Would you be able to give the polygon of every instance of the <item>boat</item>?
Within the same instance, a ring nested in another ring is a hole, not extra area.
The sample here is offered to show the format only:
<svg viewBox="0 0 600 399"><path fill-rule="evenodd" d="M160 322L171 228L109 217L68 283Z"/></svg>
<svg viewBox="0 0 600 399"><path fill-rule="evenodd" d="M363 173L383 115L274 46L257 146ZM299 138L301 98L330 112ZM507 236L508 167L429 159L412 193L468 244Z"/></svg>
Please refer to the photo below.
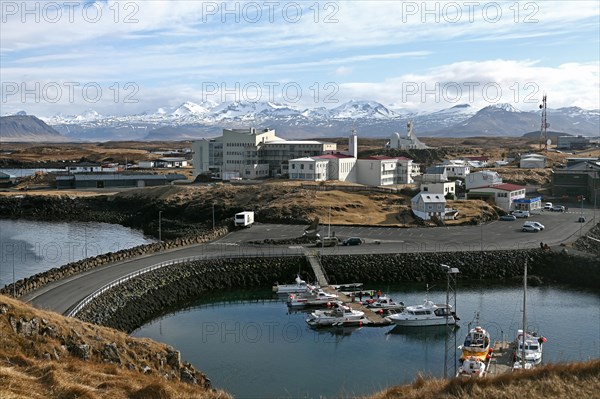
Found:
<svg viewBox="0 0 600 399"><path fill-rule="evenodd" d="M514 358L515 363L512 369L523 369L522 359L524 354L525 363L529 364L532 367L540 364L542 360L543 343L547 341L545 337L539 337L534 333L525 332L523 337L523 330L519 330L515 342L515 346L516 348ZM526 368L528 368L526 364Z"/></svg>
<svg viewBox="0 0 600 399"><path fill-rule="evenodd" d="M426 298L422 305L407 306L402 312L385 317L391 322L400 326L414 326L418 327L423 326L433 326L444 325L447 323L450 325L454 325L458 319L453 311L451 305L443 304L436 304Z"/></svg>
<svg viewBox="0 0 600 399"><path fill-rule="evenodd" d="M275 283L273 287L273 291L278 294L287 295L294 293L299 293L308 291L308 290L316 288L315 286L309 284L305 281L301 279L298 274L295 280L295 284L279 284Z"/></svg>
<svg viewBox="0 0 600 399"><path fill-rule="evenodd" d="M364 316L364 312L350 308L350 307L341 303L336 303L331 310L317 310L311 313L309 317L306 321L310 326L339 326L351 324L360 324Z"/></svg>
<svg viewBox="0 0 600 399"><path fill-rule="evenodd" d="M487 362L483 361L477 357L473 356L470 356L465 359L459 367L456 377L459 378L473 378L471 377L481 378L485 376L487 372Z"/></svg>
<svg viewBox="0 0 600 399"><path fill-rule="evenodd" d="M488 361L491 357L491 353L493 350L491 346L490 333L477 324L475 328L470 329L463 344L458 348L462 350L460 361L464 361L470 357L475 357L484 362Z"/></svg>
<svg viewBox="0 0 600 399"><path fill-rule="evenodd" d="M512 370L517 370L530 369L542 362L542 357L543 343L547 341L545 337L539 337L537 334L526 331L527 319L527 258L524 265L523 298L523 329L519 329L515 341L515 352L513 356L514 363Z"/></svg>
<svg viewBox="0 0 600 399"><path fill-rule="evenodd" d="M329 285L332 287L336 290L339 291L348 291L353 290L362 289L363 285L363 283L345 283L347 284Z"/></svg>
<svg viewBox="0 0 600 399"><path fill-rule="evenodd" d="M400 311L405 309L404 303L402 302L397 303L391 298L387 296L383 296L377 299L369 300L365 301L365 305L366 307L376 311L379 310L386 312L389 311Z"/></svg>
<svg viewBox="0 0 600 399"><path fill-rule="evenodd" d="M292 307L305 306L313 306L326 305L338 301L338 295L329 294L320 289L311 289L305 292L294 294L289 294L287 302L288 306Z"/></svg>

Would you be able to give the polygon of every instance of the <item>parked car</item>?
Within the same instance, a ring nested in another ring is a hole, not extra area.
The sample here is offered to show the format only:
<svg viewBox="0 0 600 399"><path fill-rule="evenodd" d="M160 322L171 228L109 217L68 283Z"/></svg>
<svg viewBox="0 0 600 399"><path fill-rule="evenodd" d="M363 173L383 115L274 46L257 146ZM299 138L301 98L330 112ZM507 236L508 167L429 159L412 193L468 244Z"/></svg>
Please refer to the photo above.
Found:
<svg viewBox="0 0 600 399"><path fill-rule="evenodd" d="M333 237L326 237L320 238L316 240L316 245L319 246L329 247L338 245L340 240L336 237L331 236Z"/></svg>
<svg viewBox="0 0 600 399"><path fill-rule="evenodd" d="M541 230L537 227L532 225L525 225L522 227L522 231L525 232L536 232L536 233L540 231Z"/></svg>
<svg viewBox="0 0 600 399"><path fill-rule="evenodd" d="M527 218L530 216L529 211L523 210L516 210L512 212L512 216L513 215L518 218Z"/></svg>
<svg viewBox="0 0 600 399"><path fill-rule="evenodd" d="M551 210L555 212L563 212L565 211L565 207L560 205L556 205L552 207Z"/></svg>
<svg viewBox="0 0 600 399"><path fill-rule="evenodd" d="M505 221L512 221L516 220L516 216L512 215L503 215L498 219Z"/></svg>
<svg viewBox="0 0 600 399"><path fill-rule="evenodd" d="M542 224L538 222L534 221L526 221L528 222L524 222L523 226L530 225L536 227L541 230L544 230L545 226Z"/></svg>
<svg viewBox="0 0 600 399"><path fill-rule="evenodd" d="M364 242L363 241L360 237L350 237L343 241L343 245L347 246L352 245L360 245Z"/></svg>
<svg viewBox="0 0 600 399"><path fill-rule="evenodd" d="M546 202L544 205L544 210L551 210L553 208L553 204L550 202Z"/></svg>

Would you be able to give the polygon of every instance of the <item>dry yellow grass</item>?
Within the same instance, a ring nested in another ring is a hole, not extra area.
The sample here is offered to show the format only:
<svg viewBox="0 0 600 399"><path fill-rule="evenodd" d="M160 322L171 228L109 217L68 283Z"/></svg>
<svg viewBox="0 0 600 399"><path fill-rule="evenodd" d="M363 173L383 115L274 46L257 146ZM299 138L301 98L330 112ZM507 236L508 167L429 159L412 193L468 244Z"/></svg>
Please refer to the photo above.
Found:
<svg viewBox="0 0 600 399"><path fill-rule="evenodd" d="M181 382L172 373L173 369L165 364L164 356L167 352L167 346L148 339L137 339L115 330L86 323L50 312L35 309L16 300L0 295L0 399L25 398L84 398L88 399L119 398L200 399L230 397L225 392L208 390L202 387ZM9 320L17 321L22 320L31 321L36 316L41 326L53 328L53 333L16 334ZM65 347L65 341L69 336L76 337L90 346L90 359L83 360L71 354ZM101 358L100 352L106 343L115 343L119 350L120 364L107 362ZM151 367L150 373L146 374L140 371L142 366Z"/></svg>

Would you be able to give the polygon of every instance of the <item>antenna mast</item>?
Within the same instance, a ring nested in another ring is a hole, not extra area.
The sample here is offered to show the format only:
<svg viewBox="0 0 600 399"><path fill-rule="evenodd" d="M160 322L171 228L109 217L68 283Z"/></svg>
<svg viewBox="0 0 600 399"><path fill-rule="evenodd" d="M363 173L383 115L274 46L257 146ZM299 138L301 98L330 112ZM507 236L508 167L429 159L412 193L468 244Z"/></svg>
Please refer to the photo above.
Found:
<svg viewBox="0 0 600 399"><path fill-rule="evenodd" d="M547 152L548 148L547 137L547 127L548 129L549 125L547 122L547 97L545 93L543 96L542 104L538 106L542 111L541 131L540 134L540 148L541 150L542 146L541 140L543 139L543 145L546 152Z"/></svg>

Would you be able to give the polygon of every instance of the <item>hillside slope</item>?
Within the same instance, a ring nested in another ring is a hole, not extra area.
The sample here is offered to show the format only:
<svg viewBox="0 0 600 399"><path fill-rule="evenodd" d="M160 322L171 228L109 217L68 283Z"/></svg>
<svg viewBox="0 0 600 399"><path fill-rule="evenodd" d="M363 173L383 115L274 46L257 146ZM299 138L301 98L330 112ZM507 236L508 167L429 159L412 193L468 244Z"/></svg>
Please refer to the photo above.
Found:
<svg viewBox="0 0 600 399"><path fill-rule="evenodd" d="M111 399L127 398L134 399L156 398L167 399L181 399L228 398L228 394L210 389L210 381L201 373L196 371L191 364L181 361L179 352L169 346L146 339L133 338L122 332L72 319L55 313L39 310L5 296L0 296L0 399L60 398Z"/></svg>
<svg viewBox="0 0 600 399"><path fill-rule="evenodd" d="M12 116L0 117L0 142L64 142L68 140L58 132L41 120L34 116L24 115L16 115Z"/></svg>

